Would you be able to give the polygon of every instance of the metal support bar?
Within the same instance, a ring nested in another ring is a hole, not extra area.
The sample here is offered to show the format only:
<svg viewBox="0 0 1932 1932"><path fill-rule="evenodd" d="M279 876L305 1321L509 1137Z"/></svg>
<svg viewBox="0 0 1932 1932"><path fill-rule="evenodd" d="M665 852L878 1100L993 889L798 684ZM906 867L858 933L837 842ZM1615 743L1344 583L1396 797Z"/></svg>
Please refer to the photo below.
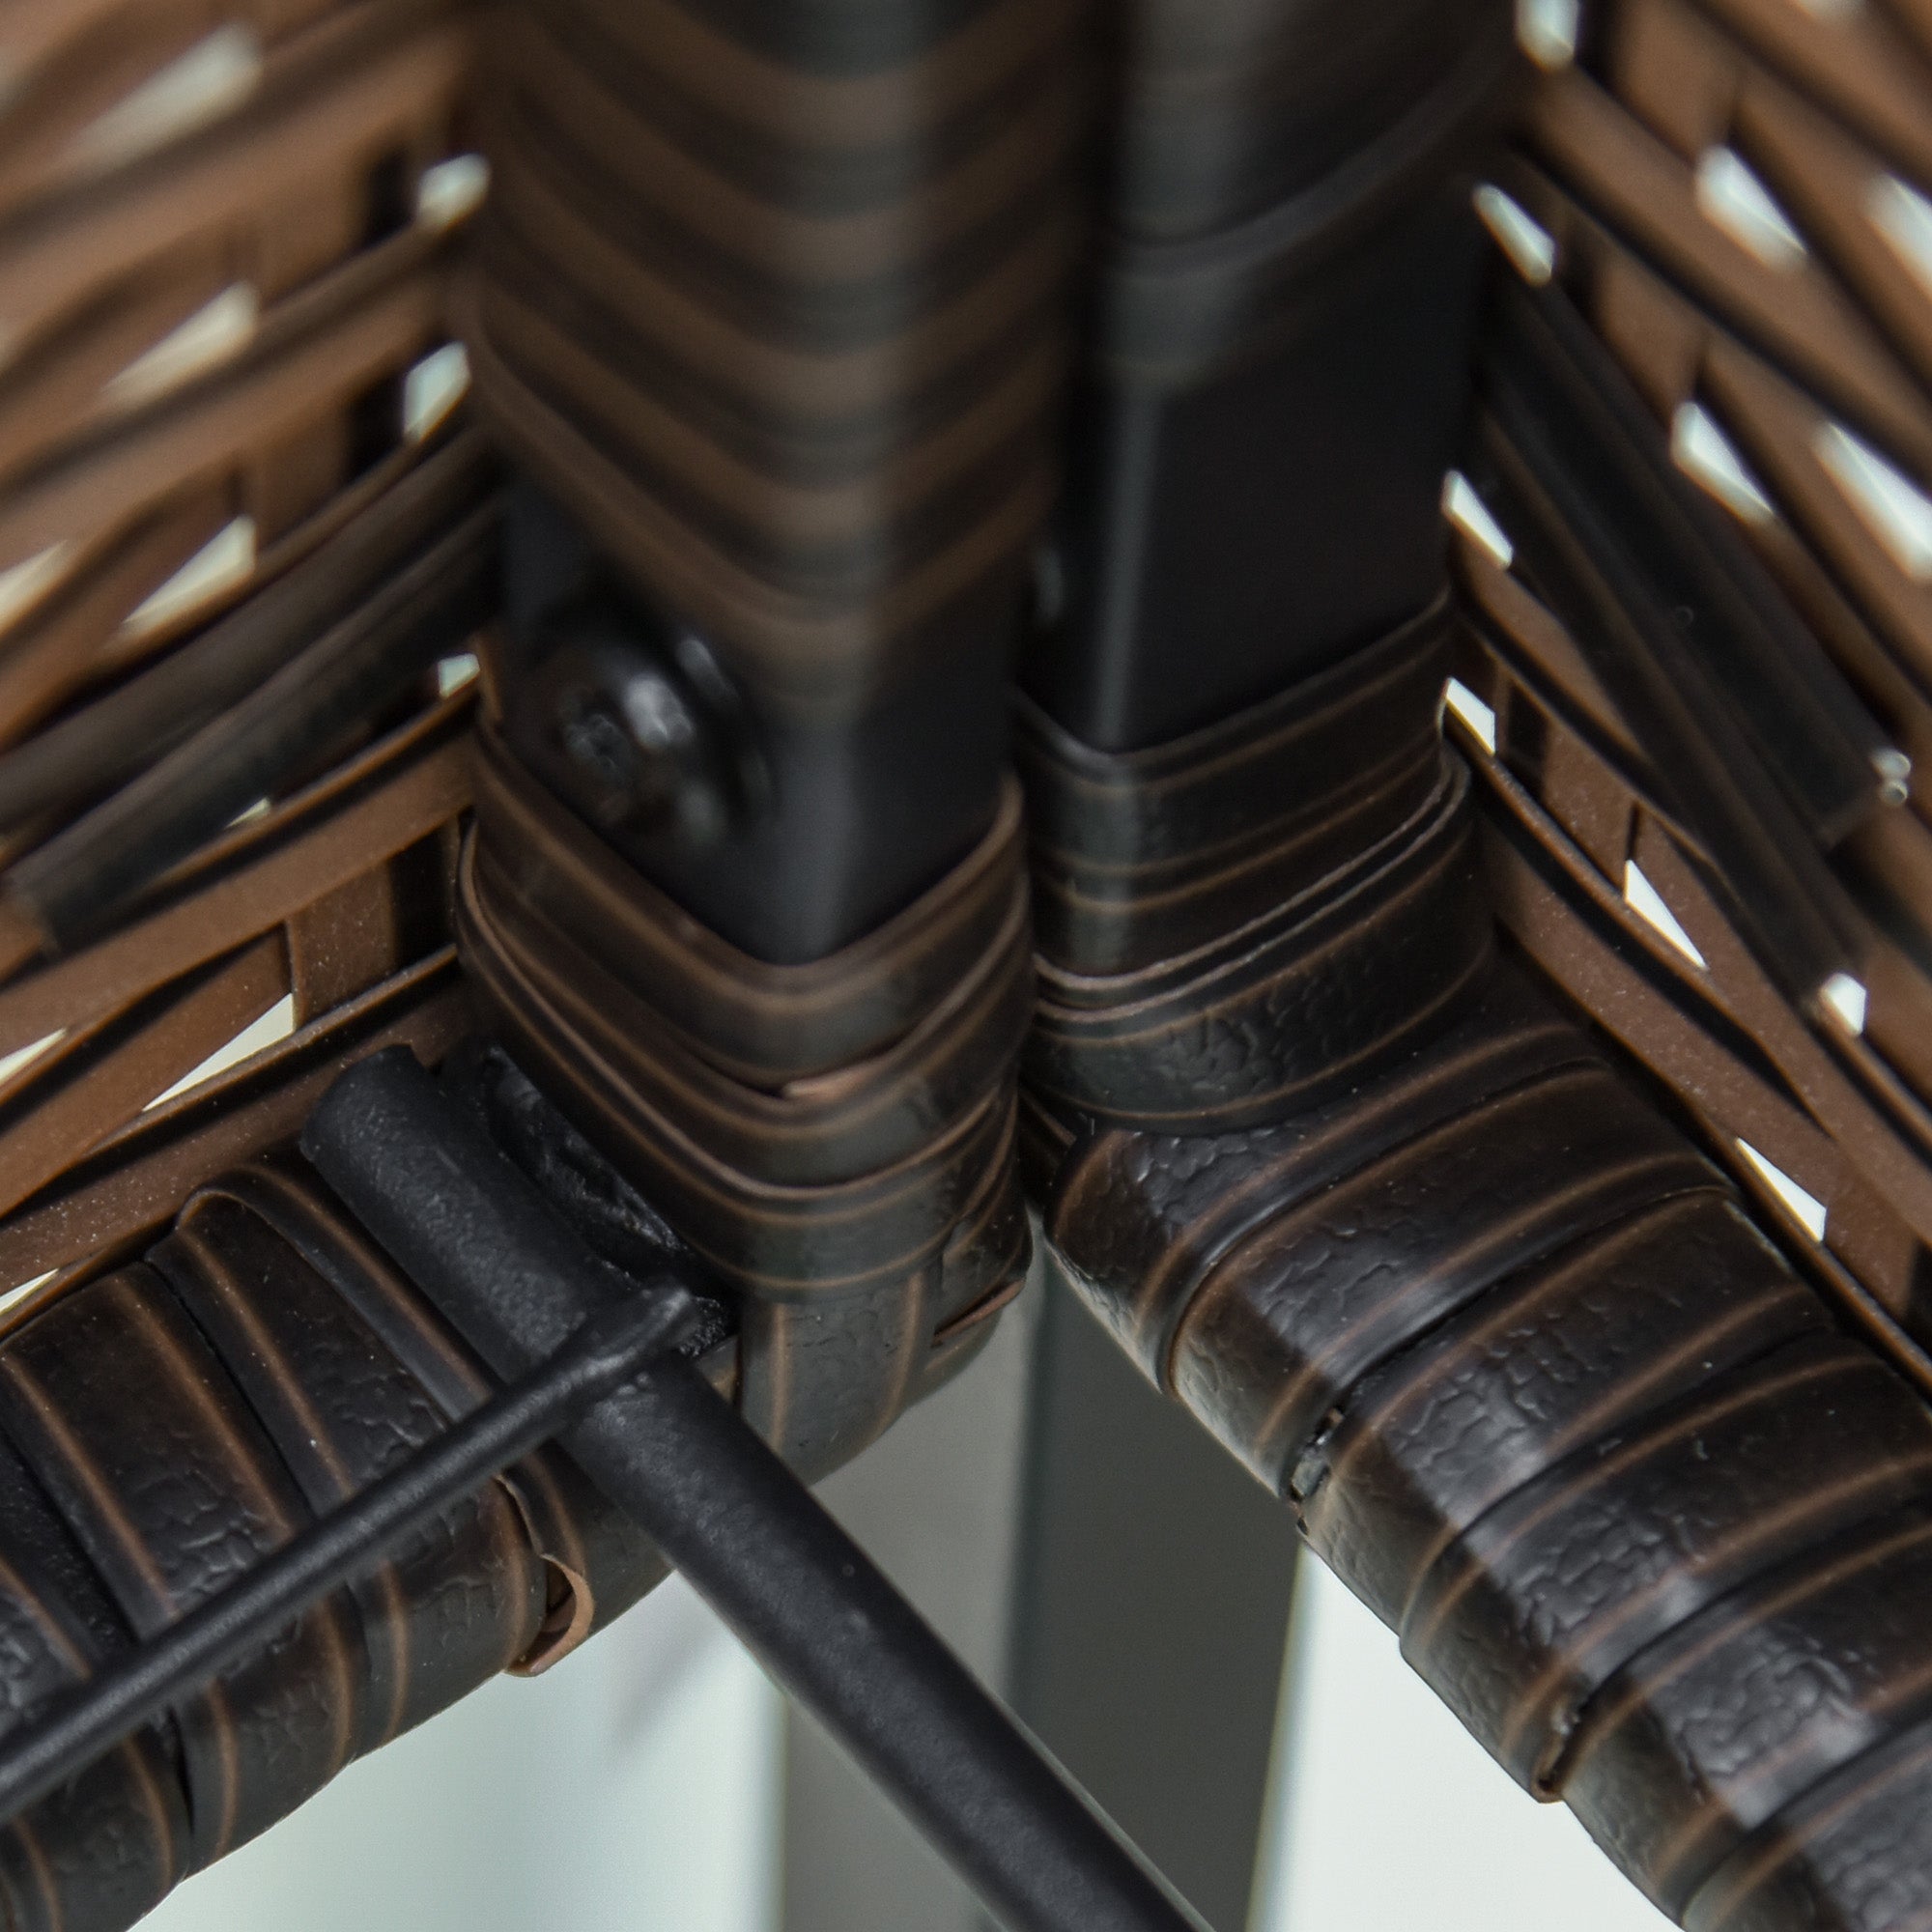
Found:
<svg viewBox="0 0 1932 1932"><path fill-rule="evenodd" d="M330 1591L362 1574L412 1533L535 1448L678 1342L693 1324L696 1304L681 1284L669 1283L587 1318L554 1354L515 1384L492 1397L435 1442L317 1522L157 1636L129 1652L8 1739L0 1762L0 1820L14 1817L290 1623Z"/></svg>
<svg viewBox="0 0 1932 1932"><path fill-rule="evenodd" d="M924 1398L855 1460L813 1488L814 1495L864 1548L988 1689L1045 1741L1044 1730L1014 1701L1010 1671L1030 1379L1042 1288L1038 1264L1027 1287L974 1363L942 1389ZM917 1928L917 1932L984 1932L989 1920L978 1898L823 1728L794 1705L784 1728L780 1922L769 1932L872 1932L872 1928ZM1050 1741L1047 1747L1117 1820L1122 1813L1068 1753ZM1131 1833L1170 1877L1179 1878L1142 1832Z"/></svg>
<svg viewBox="0 0 1932 1932"><path fill-rule="evenodd" d="M565 1435L564 1446L611 1499L627 1510L790 1694L817 1716L1014 1932L1206 1932L1202 1922L1137 1857L1022 1732L743 1419L687 1362L664 1360ZM499 1374L517 1374L620 1290L622 1281L586 1252L477 1124L445 1098L406 1049L367 1058L338 1079L304 1131L303 1150L381 1244Z"/></svg>
<svg viewBox="0 0 1932 1932"><path fill-rule="evenodd" d="M1250 1921L1257 1864L1264 1842L1271 1759L1288 1639L1297 1538L1279 1499L1230 1456L1179 1402L1157 1393L1067 1285L1050 1254L1045 1261L1014 1605L1009 1699L1017 1715L1159 1862L1162 1870L1218 1932L1242 1932Z"/></svg>

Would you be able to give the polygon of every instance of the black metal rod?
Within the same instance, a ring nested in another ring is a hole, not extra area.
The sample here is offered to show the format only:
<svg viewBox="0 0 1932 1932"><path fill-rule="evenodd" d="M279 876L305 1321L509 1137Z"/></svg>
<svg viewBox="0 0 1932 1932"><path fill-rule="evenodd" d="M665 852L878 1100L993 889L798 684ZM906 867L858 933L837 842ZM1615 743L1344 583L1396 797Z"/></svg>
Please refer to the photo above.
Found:
<svg viewBox="0 0 1932 1932"><path fill-rule="evenodd" d="M1173 1932L1203 1926L1006 1711L997 1704L911 1605L722 1397L687 1367L652 1373L602 1405L563 1440L599 1487L624 1507L791 1696L816 1716L1006 1924L1020 1932Z"/></svg>
<svg viewBox="0 0 1932 1932"><path fill-rule="evenodd" d="M686 1362L662 1360L564 1435L563 1445L611 1500L628 1511L787 1691L824 1723L1013 1932L1202 1932L1206 1929L996 1702L755 1433ZM363 1060L340 1078L309 1121L302 1149L368 1230L499 1375L520 1374L570 1326L608 1302L620 1279L589 1254L472 1119L444 1096L406 1049Z"/></svg>
<svg viewBox="0 0 1932 1932"><path fill-rule="evenodd" d="M318 1521L156 1637L129 1652L8 1739L0 1758L0 1819L12 1818L83 1770L106 1750L267 1640L337 1586L364 1573L399 1542L542 1443L679 1341L695 1320L695 1304L680 1285L668 1282L661 1291L635 1295L589 1318L543 1363L456 1423L444 1435Z"/></svg>

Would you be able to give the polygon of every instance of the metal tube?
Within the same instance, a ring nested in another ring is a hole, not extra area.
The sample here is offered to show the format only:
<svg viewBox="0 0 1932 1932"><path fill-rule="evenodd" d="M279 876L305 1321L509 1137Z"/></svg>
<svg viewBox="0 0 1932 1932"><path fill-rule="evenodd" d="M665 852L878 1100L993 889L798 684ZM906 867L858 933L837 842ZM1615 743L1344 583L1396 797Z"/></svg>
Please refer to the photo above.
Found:
<svg viewBox="0 0 1932 1932"><path fill-rule="evenodd" d="M1206 1932L1202 1924L999 1706L766 1444L687 1362L665 1360L566 1433L563 1444L611 1500L627 1510L791 1695L815 1714L1013 1932ZM520 1173L405 1050L376 1055L344 1073L311 1118L302 1149L387 1252L499 1374L515 1374L554 1345L558 1332L621 1293L621 1279L584 1251Z"/></svg>

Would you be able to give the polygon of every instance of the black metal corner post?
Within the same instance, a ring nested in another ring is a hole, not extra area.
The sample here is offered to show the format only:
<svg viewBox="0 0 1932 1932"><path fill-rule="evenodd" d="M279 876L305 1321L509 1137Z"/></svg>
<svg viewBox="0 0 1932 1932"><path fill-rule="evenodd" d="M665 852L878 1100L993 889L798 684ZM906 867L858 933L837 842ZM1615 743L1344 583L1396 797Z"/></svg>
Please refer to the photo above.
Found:
<svg viewBox="0 0 1932 1932"><path fill-rule="evenodd" d="M1084 363L1059 545L1063 607L1022 656L1021 685L1053 724L1098 756L1173 745L1350 658L1435 602L1446 582L1439 494L1463 423L1485 243L1469 204L1473 164L1499 117L1516 60L1507 0L1137 0L1126 34L1095 308ZM1294 1545L1278 1506L1178 1404L1157 1396L1058 1280L1049 1283L1035 1371L1010 1698L1016 1712L1221 1932L1244 1932L1253 1910L1290 1618ZM1073 975L1112 970L1071 953L1053 962Z"/></svg>

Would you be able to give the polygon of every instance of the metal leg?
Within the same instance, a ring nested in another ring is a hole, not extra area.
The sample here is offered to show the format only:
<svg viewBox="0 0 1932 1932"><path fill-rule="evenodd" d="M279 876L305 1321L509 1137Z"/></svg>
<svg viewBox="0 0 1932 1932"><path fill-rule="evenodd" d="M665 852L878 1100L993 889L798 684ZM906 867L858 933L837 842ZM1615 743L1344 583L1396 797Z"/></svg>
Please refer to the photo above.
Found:
<svg viewBox="0 0 1932 1932"><path fill-rule="evenodd" d="M1241 1932L1247 1926L1269 1794L1269 1768L1291 1606L1295 1544L1278 1504L1176 1404L1159 1399L1050 1268L1036 1359L1009 1697L1017 1715L1219 1932Z"/></svg>
<svg viewBox="0 0 1932 1932"><path fill-rule="evenodd" d="M822 1499L964 1657L1218 1930L1244 1932L1261 1851L1293 1575L1294 1545L1277 1505L1179 1407L1157 1397L1050 1270L1036 1264L1036 1280L980 1362L818 1491ZM809 1717L786 1716L781 1932L980 1932L986 1922L969 1894Z"/></svg>
<svg viewBox="0 0 1932 1932"><path fill-rule="evenodd" d="M1031 1361L1042 1291L1037 1275L978 1361L951 1385L902 1418L884 1440L818 1487L818 1495L976 1672L998 1692L1006 1689ZM809 1715L788 1705L784 1747L781 1926L786 1932L971 1932L984 1922L973 1896Z"/></svg>

